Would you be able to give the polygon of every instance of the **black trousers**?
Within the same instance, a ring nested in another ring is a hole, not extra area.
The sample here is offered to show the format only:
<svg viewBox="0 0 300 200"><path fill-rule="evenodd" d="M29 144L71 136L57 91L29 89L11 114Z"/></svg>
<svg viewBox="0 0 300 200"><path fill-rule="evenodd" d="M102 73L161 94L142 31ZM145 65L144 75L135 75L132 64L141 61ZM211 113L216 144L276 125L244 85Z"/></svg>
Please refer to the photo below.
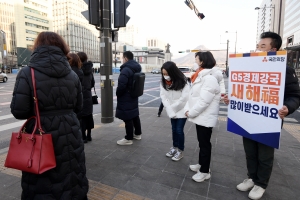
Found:
<svg viewBox="0 0 300 200"><path fill-rule="evenodd" d="M158 114L160 115L164 107L163 103L161 102L160 106L159 107Z"/></svg>
<svg viewBox="0 0 300 200"><path fill-rule="evenodd" d="M125 122L125 126L126 134L125 139L129 140L133 140L133 134L137 135L141 135L142 133L141 129L141 125L139 116L138 116L134 118L133 119L124 121Z"/></svg>
<svg viewBox="0 0 300 200"><path fill-rule="evenodd" d="M268 146L252 140L247 138L243 137L244 151L245 149L248 173L248 177L252 179L255 184L256 185L266 189L272 172L273 163L274 159L274 148Z"/></svg>
<svg viewBox="0 0 300 200"><path fill-rule="evenodd" d="M206 127L199 125L196 124L197 137L199 144L200 151L199 152L199 164L201 165L200 172L204 173L208 173L209 172L211 157L211 150L212 146L210 141L212 133L212 127Z"/></svg>

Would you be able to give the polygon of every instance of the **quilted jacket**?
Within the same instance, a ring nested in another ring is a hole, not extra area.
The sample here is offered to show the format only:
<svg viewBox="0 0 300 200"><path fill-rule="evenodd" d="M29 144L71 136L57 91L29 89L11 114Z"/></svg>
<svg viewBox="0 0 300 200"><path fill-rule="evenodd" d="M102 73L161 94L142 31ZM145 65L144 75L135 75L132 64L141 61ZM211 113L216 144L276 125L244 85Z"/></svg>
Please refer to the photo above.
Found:
<svg viewBox="0 0 300 200"><path fill-rule="evenodd" d="M203 69L198 75L198 76L192 85L190 90L189 95L188 101L184 109L184 110L189 112L188 120L196 124L207 127L214 127L217 123L218 119L219 107L219 103L221 96L221 92L220 83L223 78L222 74L218 67L214 67L211 69Z"/></svg>
<svg viewBox="0 0 300 200"><path fill-rule="evenodd" d="M34 68L36 84L37 95L41 117L41 123L42 127L46 133L51 133L55 152L57 167L39 175L23 172L21 181L22 191L22 200L83 200L87 199L88 185L88 181L86 177L84 146L81 133L80 125L76 115L82 108L82 94L80 80L74 71L72 71L67 59L60 48L52 46L40 46L32 53L29 65L31 67L24 67L18 74L16 79L11 106L11 113L18 119L26 119L34 115L33 100L33 90L31 78L30 68ZM32 129L32 124L26 128L28 133Z"/></svg>

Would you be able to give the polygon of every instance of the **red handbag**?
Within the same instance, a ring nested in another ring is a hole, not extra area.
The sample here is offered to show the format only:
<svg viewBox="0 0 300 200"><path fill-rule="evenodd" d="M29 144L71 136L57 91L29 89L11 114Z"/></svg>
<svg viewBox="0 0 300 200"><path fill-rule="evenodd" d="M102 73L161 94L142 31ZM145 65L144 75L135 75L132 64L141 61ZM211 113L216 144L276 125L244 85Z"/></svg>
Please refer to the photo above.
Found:
<svg viewBox="0 0 300 200"><path fill-rule="evenodd" d="M35 69L31 68L31 72L34 94L34 104L35 112L36 116L33 116L26 120L19 132L13 132L12 135L8 152L4 166L10 168L16 169L27 172L35 174L41 174L51 169L56 167L56 162L51 134L45 134L41 126L40 119L37 96L36 91L36 87L34 75L34 70ZM35 125L33 130L31 134L25 133L25 127L28 122L33 119L35 119ZM39 134L35 134L37 130Z"/></svg>

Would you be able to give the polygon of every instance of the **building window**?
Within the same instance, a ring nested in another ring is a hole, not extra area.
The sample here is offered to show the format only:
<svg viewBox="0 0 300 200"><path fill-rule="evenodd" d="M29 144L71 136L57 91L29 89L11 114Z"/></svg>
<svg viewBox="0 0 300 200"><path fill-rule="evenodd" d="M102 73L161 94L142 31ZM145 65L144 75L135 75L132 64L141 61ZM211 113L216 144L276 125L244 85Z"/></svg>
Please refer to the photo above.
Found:
<svg viewBox="0 0 300 200"><path fill-rule="evenodd" d="M25 25L28 26L37 28L45 30L49 30L49 27L47 27L35 24L27 22L25 22Z"/></svg>
<svg viewBox="0 0 300 200"><path fill-rule="evenodd" d="M26 29L26 33L33 34L34 35L38 35L40 33L38 32Z"/></svg>
<svg viewBox="0 0 300 200"><path fill-rule="evenodd" d="M36 39L31 37L26 37L26 41L34 41Z"/></svg>
<svg viewBox="0 0 300 200"><path fill-rule="evenodd" d="M44 23L47 23L48 25L49 22L50 21L39 18L28 15L25 14L25 18L33 20Z"/></svg>
<svg viewBox="0 0 300 200"><path fill-rule="evenodd" d="M151 46L153 46L153 40L151 40Z"/></svg>
<svg viewBox="0 0 300 200"><path fill-rule="evenodd" d="M24 10L30 12L40 15L45 16L47 16L47 13L41 12L37 10L26 7L24 7Z"/></svg>

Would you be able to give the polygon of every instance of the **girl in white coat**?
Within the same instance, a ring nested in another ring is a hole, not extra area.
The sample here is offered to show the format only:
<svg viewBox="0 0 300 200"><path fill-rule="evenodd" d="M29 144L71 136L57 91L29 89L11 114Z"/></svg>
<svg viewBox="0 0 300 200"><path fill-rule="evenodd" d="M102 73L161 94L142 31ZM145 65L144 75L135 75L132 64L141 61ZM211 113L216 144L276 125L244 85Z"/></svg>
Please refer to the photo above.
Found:
<svg viewBox="0 0 300 200"><path fill-rule="evenodd" d="M188 120L196 124L197 137L198 139L200 149L199 154L199 160L198 164L194 165L190 165L190 170L197 172L192 178L194 181L201 182L211 177L210 172L211 148L211 143L210 141L213 127L216 126L218 120L219 106L221 95L220 83L223 78L222 73L218 67L214 67L216 62L211 52L199 52L195 54L196 59L196 63L200 66L196 72L191 78L191 88L189 94L189 98L187 103L185 107L185 113L188 118Z"/></svg>
<svg viewBox="0 0 300 200"><path fill-rule="evenodd" d="M172 132L173 145L170 150L165 156L170 157L175 161L179 161L183 156L185 138L183 129L186 122L186 118L184 110L184 107L188 99L189 86L188 86L186 77L184 75L178 68L174 62L169 61L165 62L161 68L161 72L162 76L160 90L160 95L162 102L169 117L171 118Z"/></svg>

